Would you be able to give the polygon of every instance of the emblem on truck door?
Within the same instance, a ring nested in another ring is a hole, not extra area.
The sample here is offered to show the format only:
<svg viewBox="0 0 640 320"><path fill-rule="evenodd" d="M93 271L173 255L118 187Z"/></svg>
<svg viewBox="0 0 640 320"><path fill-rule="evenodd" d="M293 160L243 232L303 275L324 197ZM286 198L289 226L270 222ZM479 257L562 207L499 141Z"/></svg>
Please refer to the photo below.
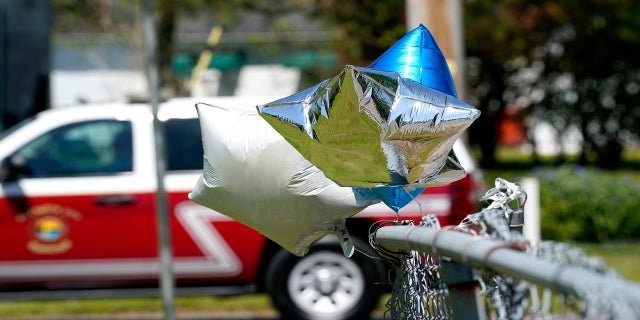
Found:
<svg viewBox="0 0 640 320"><path fill-rule="evenodd" d="M73 244L72 240L68 237L69 232L69 220L77 221L81 220L82 216L79 212L71 208L60 206L56 204L42 204L29 209L26 215L23 215L16 218L17 222L22 223L27 223L28 227L27 229L30 234L30 239L27 243L26 246L29 251L35 254L45 255L60 254L68 251L72 248Z"/></svg>

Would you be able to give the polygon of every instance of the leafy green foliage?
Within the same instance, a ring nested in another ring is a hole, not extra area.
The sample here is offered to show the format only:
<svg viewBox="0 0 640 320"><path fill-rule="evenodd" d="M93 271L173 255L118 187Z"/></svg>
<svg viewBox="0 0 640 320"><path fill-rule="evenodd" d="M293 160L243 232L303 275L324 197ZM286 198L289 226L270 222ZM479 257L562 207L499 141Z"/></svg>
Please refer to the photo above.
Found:
<svg viewBox="0 0 640 320"><path fill-rule="evenodd" d="M555 169L544 169L537 172L536 176L540 180L541 220L542 238L552 240L570 240L588 242L603 242L615 240L640 240L640 198L637 193L640 188L640 182L637 177L621 173L592 169L576 166L565 166Z"/></svg>
<svg viewBox="0 0 640 320"><path fill-rule="evenodd" d="M483 115L471 129L471 143L482 146L482 166L489 167L495 165L492 156L496 146L495 126L500 120L506 105L512 104L550 123L561 134L571 126L579 128L584 138L581 162L586 163L587 152L596 152L599 167L613 168L619 165L623 144L639 136L640 61L635 57L640 47L640 21L636 18L640 10L640 3L632 0L587 0L547 1L513 0L499 2L488 0L465 1L465 15L466 45L468 57L468 100L482 110Z"/></svg>
<svg viewBox="0 0 640 320"><path fill-rule="evenodd" d="M640 264L640 242L612 242L604 244L580 243L576 245L584 250L589 256L601 258L608 266L619 272L622 277L628 280L639 282L640 280L640 275L637 271Z"/></svg>
<svg viewBox="0 0 640 320"><path fill-rule="evenodd" d="M325 21L328 27L335 30L335 44L338 54L344 64L349 64L365 66L371 63L406 33L404 9L405 5L403 0L393 0L381 1L371 0L353 1L331 0L320 0L310 13L310 17L317 17Z"/></svg>

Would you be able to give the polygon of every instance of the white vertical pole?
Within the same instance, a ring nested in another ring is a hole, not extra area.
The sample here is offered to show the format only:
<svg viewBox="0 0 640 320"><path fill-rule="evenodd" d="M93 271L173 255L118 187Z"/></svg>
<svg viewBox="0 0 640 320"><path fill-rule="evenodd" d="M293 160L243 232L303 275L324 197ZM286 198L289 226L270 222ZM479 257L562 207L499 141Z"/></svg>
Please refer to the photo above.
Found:
<svg viewBox="0 0 640 320"><path fill-rule="evenodd" d="M406 27L409 32L419 26L422 22L427 28L432 29L427 25L427 14L428 0L406 0L405 3Z"/></svg>
<svg viewBox="0 0 640 320"><path fill-rule="evenodd" d="M406 25L408 30L413 30L422 23L431 31L446 59L452 74L458 98L464 99L464 76L465 55L463 25L462 21L463 17L461 0L405 0Z"/></svg>
<svg viewBox="0 0 640 320"><path fill-rule="evenodd" d="M157 49L155 27L153 19L153 13L152 0L143 0L143 27L147 73L149 87L150 101L153 113L153 122L155 149L156 169L156 181L157 185L156 198L156 208L158 239L158 247L160 262L160 282L165 320L175 320L174 301L174 285L172 259L172 251L166 190L164 184L164 178L166 170L164 132L158 117L159 93L159 75L156 54Z"/></svg>
<svg viewBox="0 0 640 320"><path fill-rule="evenodd" d="M526 239L530 241L531 244L535 246L541 240L540 221L540 200L539 181L533 177L522 178L521 185L522 189L527 193L527 200L524 207L524 223L523 234Z"/></svg>

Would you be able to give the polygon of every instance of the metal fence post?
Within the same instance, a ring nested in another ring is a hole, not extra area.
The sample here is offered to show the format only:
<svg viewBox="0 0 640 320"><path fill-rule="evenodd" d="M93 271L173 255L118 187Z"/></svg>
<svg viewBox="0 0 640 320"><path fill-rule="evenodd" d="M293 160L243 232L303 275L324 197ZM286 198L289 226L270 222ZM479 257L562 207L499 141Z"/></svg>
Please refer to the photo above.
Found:
<svg viewBox="0 0 640 320"><path fill-rule="evenodd" d="M160 284L165 320L171 320L175 319L174 287L175 283L173 272L173 254L171 241L169 209L167 196L164 183L166 168L165 143L162 126L158 118L159 100L158 86L159 81L156 51L157 49L155 27L153 19L153 2L149 0L142 0L143 16L143 34L145 42L145 47L148 81L149 85L150 103L153 113L153 122L155 149L157 191L155 197L158 237L158 248L160 264Z"/></svg>
<svg viewBox="0 0 640 320"><path fill-rule="evenodd" d="M483 320L487 319L486 315L486 311L482 294L480 292L480 288L476 271L472 268L458 263L440 259L441 266L440 273L443 281L447 286L449 293L449 297L448 301L453 313L453 319L466 320Z"/></svg>

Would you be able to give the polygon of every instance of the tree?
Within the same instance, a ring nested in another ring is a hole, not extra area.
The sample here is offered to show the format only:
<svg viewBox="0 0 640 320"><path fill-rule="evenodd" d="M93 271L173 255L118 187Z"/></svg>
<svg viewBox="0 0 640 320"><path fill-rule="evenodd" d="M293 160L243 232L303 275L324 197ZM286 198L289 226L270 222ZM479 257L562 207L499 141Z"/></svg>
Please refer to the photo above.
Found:
<svg viewBox="0 0 640 320"><path fill-rule="evenodd" d="M619 164L623 144L630 139L637 139L640 134L640 59L635 58L640 48L640 2L629 0L568 0L560 2L545 0L465 0L464 5L465 44L467 52L467 101L481 109L482 115L470 128L470 142L482 151L481 165L488 168L495 165L494 153L497 145L497 129L506 105L513 104L535 117L550 122L561 133L572 125L580 128L585 139L581 160L586 163L590 154L596 154L598 165L609 167ZM199 11L209 12L216 24L231 30L247 12L261 17L270 30L277 31L296 27L286 22L288 14L304 12L310 20L324 21L335 37L334 47L341 63L367 66L406 33L403 0L378 1L372 0L353 1L335 0L229 0L212 4L202 0L177 1L155 0L158 25L161 83L179 93L180 84L175 83L170 64L176 43L174 36L175 22ZM134 1L107 2L95 0L54 0L54 10L69 13L73 20L60 20L56 12L55 25L61 30L105 30L110 27L117 29L123 38L132 38L139 28L130 22L136 6ZM326 72L313 75L319 81L327 76Z"/></svg>
<svg viewBox="0 0 640 320"><path fill-rule="evenodd" d="M320 0L315 8L311 13L314 16L319 17L326 22L328 27L335 29L335 44L343 63L355 65L366 66L371 63L406 33L404 9L404 0L377 1L373 0L352 1L330 0Z"/></svg>
<svg viewBox="0 0 640 320"><path fill-rule="evenodd" d="M499 122L505 105L512 103L528 111L531 115L549 122L562 134L571 124L580 128L585 141L580 161L586 162L589 152L595 152L598 166L613 167L620 162L623 143L638 136L640 128L640 104L638 99L640 88L640 61L635 57L640 48L640 21L636 18L640 12L640 4L631 0L548 1L534 1L514 0L501 2L478 0L467 2L465 20L469 64L468 81L473 104L480 106L485 115L471 128L472 143L481 145L484 167L494 166L493 153L496 145L495 126Z"/></svg>
<svg viewBox="0 0 640 320"><path fill-rule="evenodd" d="M636 57L640 49L640 3L631 0L587 1L564 1L561 6L556 4L552 15L541 17L549 26L549 35L546 42L533 50L529 57L531 63L543 63L544 68L537 86L544 90L544 98L531 105L532 110L538 117L555 119L554 123L560 124L559 130L573 124L580 129L585 141L581 154L581 162L586 163L589 151L596 154L596 163L603 168L612 168L620 164L624 143L633 138L637 139L640 132L640 62ZM539 6L550 5L542 2Z"/></svg>
<svg viewBox="0 0 640 320"><path fill-rule="evenodd" d="M515 101L509 94L510 87L509 78L521 69L519 63L523 56L527 56L531 49L543 43L545 38L544 31L535 29L535 13L524 4L527 1L517 1L499 2L484 0L466 1L464 19L467 60L467 100L482 111L482 115L470 128L470 144L479 146L482 156L480 166L487 168L496 166L494 153L498 143L498 125L502 119L506 105Z"/></svg>
<svg viewBox="0 0 640 320"><path fill-rule="evenodd" d="M143 44L141 29L141 9L139 1L61 0L53 0L52 5L55 18L52 31L54 35L66 34L77 35L92 35L91 38L98 37L111 39L131 45L138 54L140 69L144 69L144 56L142 48ZM180 13L193 11L205 5L197 0L176 2L172 0L154 0L154 6L158 51L158 60L160 72L160 87L173 96L179 89L180 84L176 83L171 68L171 63L174 53L174 34L175 24Z"/></svg>

